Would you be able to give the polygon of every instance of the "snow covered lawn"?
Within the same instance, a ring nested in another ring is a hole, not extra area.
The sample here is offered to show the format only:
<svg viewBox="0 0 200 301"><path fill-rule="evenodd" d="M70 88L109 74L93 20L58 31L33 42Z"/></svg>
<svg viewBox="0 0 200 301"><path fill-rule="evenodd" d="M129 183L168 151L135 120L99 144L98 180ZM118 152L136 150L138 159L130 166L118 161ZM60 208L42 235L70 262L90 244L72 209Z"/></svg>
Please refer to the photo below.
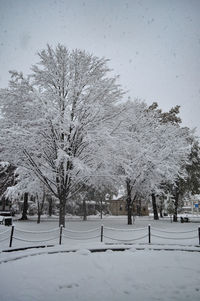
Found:
<svg viewBox="0 0 200 301"><path fill-rule="evenodd" d="M200 254L196 252L178 251L158 251L146 249L137 251L134 247L129 250L121 251L113 251L109 250L105 252L91 253L89 250L81 248L75 252L65 253L53 253L53 248L51 248L52 254L42 253L39 255L30 255L24 258L0 264L0 301L49 301L62 300L96 301L100 300L119 301L133 300L137 301L152 300L178 300L182 301L186 300L197 301L200 297L200 270L199 266Z"/></svg>
<svg viewBox="0 0 200 301"><path fill-rule="evenodd" d="M78 219L67 220L62 245L58 245L59 232L57 220L44 221L38 225L33 221L22 222L15 221L15 237L21 237L25 241L14 239L11 250L17 247L40 245L32 240L41 240L53 235L57 239L43 243L55 245L51 247L29 249L24 251L0 252L0 301L52 301L56 300L99 301L158 300L188 300L193 301L200 300L200 248L198 244L198 223L171 223L169 219L154 221L148 218L137 218L134 225L130 226L126 225L126 217L105 217L103 221L97 218L90 218L86 223ZM146 237L132 242L135 244L122 244L123 240L143 236L145 233ZM152 243L148 244L147 230L150 223L153 232ZM12 228L1 226L0 233L7 232L1 235L3 239ZM90 252L90 250L101 250L107 248L117 249L121 248L125 251L116 251L108 250L104 252ZM102 221L104 225L104 242L100 243L100 232ZM1 250L9 249L7 240L0 242ZM114 241L108 237L121 239L121 241ZM176 237L170 240L161 237ZM84 239L93 235L93 239ZM31 233L36 230L40 233ZM76 238L84 238L83 241Z"/></svg>

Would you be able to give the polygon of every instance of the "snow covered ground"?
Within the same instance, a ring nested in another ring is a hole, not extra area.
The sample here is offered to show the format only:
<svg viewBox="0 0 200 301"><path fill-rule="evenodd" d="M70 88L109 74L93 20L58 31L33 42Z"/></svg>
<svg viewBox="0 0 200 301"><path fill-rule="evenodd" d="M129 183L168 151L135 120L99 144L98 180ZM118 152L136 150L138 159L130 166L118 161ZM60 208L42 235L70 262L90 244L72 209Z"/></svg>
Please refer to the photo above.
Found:
<svg viewBox="0 0 200 301"><path fill-rule="evenodd" d="M55 240L42 243L55 246L50 247L9 252L0 251L0 301L25 301L36 300L40 301L69 300L89 301L108 300L112 301L141 300L189 300L194 301L200 299L200 248L198 244L198 223L171 223L169 219L161 221L154 221L148 218L137 218L134 225L127 226L125 217L105 217L102 221L97 218L91 218L86 222L76 219L67 219L66 228L69 232L64 229L62 245L58 245L59 236L58 221L54 219L42 222L38 225L33 221L23 222L15 221L16 237L31 241L25 241L14 239L12 249L28 245L40 245L32 240L43 239L56 234ZM148 224L151 224L151 232L158 236L152 236L152 243L148 245ZM104 242L100 243L100 230L102 222L104 225ZM9 249L6 241L0 241L1 250ZM10 227L0 226L0 233L6 230L10 231ZM79 240L80 238L95 237L90 239ZM170 240L162 237L177 237ZM146 237L137 240L133 239L144 236ZM113 237L122 241L114 241ZM100 250L104 252L95 252ZM7 233L0 235L1 237Z"/></svg>
<svg viewBox="0 0 200 301"><path fill-rule="evenodd" d="M84 301L113 300L117 301L136 300L182 300L188 300L195 301L199 300L200 294L200 288L199 281L200 277L199 262L199 253L178 251L159 251L144 249L146 250L136 250L134 247L129 250L118 252L109 251L94 253L82 248L75 252L65 253L54 253L51 247L51 254L42 254L35 256L28 256L21 259L0 264L0 273L1 277L0 286L0 291L1 301L36 301L75 300Z"/></svg>

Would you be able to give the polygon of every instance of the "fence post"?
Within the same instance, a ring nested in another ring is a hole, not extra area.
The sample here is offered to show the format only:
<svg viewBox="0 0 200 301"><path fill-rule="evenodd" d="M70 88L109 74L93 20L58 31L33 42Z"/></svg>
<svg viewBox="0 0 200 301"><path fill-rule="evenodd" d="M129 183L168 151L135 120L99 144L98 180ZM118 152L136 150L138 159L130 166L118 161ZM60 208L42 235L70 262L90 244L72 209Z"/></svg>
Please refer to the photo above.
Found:
<svg viewBox="0 0 200 301"><path fill-rule="evenodd" d="M199 242L199 246L200 244L200 225L198 228L198 232Z"/></svg>
<svg viewBox="0 0 200 301"><path fill-rule="evenodd" d="M12 247L12 243L14 231L14 225L12 225L10 237L10 240L9 247Z"/></svg>
<svg viewBox="0 0 200 301"><path fill-rule="evenodd" d="M60 232L59 241L59 245L61 245L62 241L62 237L63 225L60 225Z"/></svg>
<svg viewBox="0 0 200 301"><path fill-rule="evenodd" d="M149 223L148 228L148 242L150 245L151 241L151 225Z"/></svg>
<svg viewBox="0 0 200 301"><path fill-rule="evenodd" d="M103 242L103 225L101 225L101 242Z"/></svg>

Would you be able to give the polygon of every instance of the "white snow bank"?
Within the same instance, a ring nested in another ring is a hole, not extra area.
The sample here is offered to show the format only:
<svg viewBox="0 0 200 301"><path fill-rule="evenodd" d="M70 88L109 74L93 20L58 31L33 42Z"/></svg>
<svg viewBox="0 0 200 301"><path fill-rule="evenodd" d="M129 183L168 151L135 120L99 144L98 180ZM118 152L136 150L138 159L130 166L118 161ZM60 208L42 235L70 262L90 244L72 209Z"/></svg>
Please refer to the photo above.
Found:
<svg viewBox="0 0 200 301"><path fill-rule="evenodd" d="M91 252L87 249L80 249L76 251L77 254L82 255L90 255Z"/></svg>
<svg viewBox="0 0 200 301"><path fill-rule="evenodd" d="M190 300L195 301L199 300L199 294L200 290L199 283L199 253L163 251L141 250L132 249L122 252L111 251L94 253L89 252L85 247L76 252L66 253L52 253L56 250L51 249L52 254L41 254L37 256L29 256L21 259L0 264L0 271L1 279L0 283L1 301L6 301L10 300L15 301L30 301L35 300L40 301L71 300L90 301L110 300L108 301L159 300L181 300L179 301ZM61 246L60 251L65 248Z"/></svg>

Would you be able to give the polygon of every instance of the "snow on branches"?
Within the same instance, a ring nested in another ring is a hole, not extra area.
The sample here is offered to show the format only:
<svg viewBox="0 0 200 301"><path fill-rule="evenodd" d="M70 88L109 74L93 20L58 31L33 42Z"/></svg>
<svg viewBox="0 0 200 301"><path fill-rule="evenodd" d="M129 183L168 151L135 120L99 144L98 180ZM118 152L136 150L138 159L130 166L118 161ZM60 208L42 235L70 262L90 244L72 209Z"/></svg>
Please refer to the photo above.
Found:
<svg viewBox="0 0 200 301"><path fill-rule="evenodd" d="M139 197L146 198L152 193L159 193L162 191L161 186L162 182L174 183L178 176L184 177L184 172L183 165L187 162L190 151L190 146L188 142L189 134L189 130L170 123L161 123L158 113L148 109L147 105L144 103L137 100L133 102L129 101L123 105L125 108L124 113L120 115L120 126L115 133L115 135L121 138L118 145L119 165L119 177L121 177L121 181L125 183L127 190L127 196L128 210L130 206L130 215L132 209L131 207L135 199Z"/></svg>
<svg viewBox="0 0 200 301"><path fill-rule="evenodd" d="M60 218L59 223L64 225L64 221L66 202L83 187L92 186L100 187L106 184L110 187L129 182L131 189L135 194L140 193L146 194L153 190L159 189L160 183L164 180L173 181L178 175L182 174L180 167L187 159L188 154L187 131L174 124L161 123L156 110L148 110L146 103L137 101L120 104L124 94L121 88L117 83L117 77L110 77L106 59L100 58L78 49L71 51L59 44L55 49L50 46L38 53L39 62L32 67L32 73L26 78L21 74L13 70L9 88L1 91L3 119L2 124L2 141L4 145L2 152L7 159L7 153L15 162L17 158L21 165L27 165L40 181L60 201Z"/></svg>
<svg viewBox="0 0 200 301"><path fill-rule="evenodd" d="M14 135L16 124L20 129L22 134L27 129L27 135L20 140L19 152L23 153L28 161L29 166L40 180L60 201L60 223L64 224L64 217L66 202L81 185L89 183L95 185L96 180L95 173L107 175L110 170L110 156L105 155L111 150L109 145L112 140L110 127L115 117L115 110L114 105L121 100L123 92L116 82L117 78L108 76L107 60L98 58L80 50L68 51L63 45L58 45L55 50L50 46L38 53L40 60L38 64L32 67L32 74L25 80L22 74L12 73L12 80L8 91L2 91L7 95L3 98L13 99L17 102L23 102L24 106L21 125L15 118L12 134ZM33 116L29 118L30 108L31 104ZM103 182L103 177L98 177L98 181Z"/></svg>

